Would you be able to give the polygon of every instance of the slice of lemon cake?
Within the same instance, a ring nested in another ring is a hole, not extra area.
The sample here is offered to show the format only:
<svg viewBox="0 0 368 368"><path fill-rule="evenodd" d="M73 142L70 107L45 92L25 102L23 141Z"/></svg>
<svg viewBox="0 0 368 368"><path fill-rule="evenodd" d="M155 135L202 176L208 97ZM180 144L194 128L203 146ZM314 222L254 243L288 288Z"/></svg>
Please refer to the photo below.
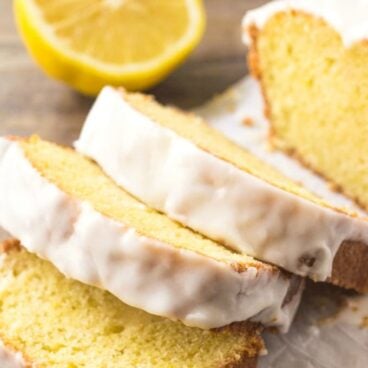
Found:
<svg viewBox="0 0 368 368"><path fill-rule="evenodd" d="M7 241L1 245L0 284L0 336L3 343L0 348L0 367L5 368L67 368L99 368L114 367L135 368L139 367L158 368L252 368L256 366L257 355L264 349L259 326L246 322L212 331L189 327L126 305L106 291L65 278L49 263L24 250L16 241Z"/></svg>
<svg viewBox="0 0 368 368"><path fill-rule="evenodd" d="M98 286L109 291L126 303L154 314L182 321L187 325L205 328L214 328L250 319L287 329L298 305L302 287L302 283L298 277L289 275L275 267L255 260L248 256L239 254L197 234L142 204L119 187L94 163L71 149L32 137L24 140L0 139L0 224L29 250L50 261L65 275L84 283Z"/></svg>
<svg viewBox="0 0 368 368"><path fill-rule="evenodd" d="M365 264L368 260L368 221L342 209L338 209L316 196L238 146L197 117L158 104L152 98L139 94L128 94L123 91L106 87L99 96L88 117L76 146L77 150L97 161L106 173L128 191L150 206L165 213L170 217L229 247L277 265L297 274L306 275L318 280L330 279L338 285L368 291L368 270Z"/></svg>
<svg viewBox="0 0 368 368"><path fill-rule="evenodd" d="M274 146L294 155L307 165L329 180L340 190L363 206L368 210L368 148L366 141L368 134L368 106L367 102L368 88L368 0L295 0L293 1L274 1L245 15L243 24L245 42L250 46L249 63L253 74L260 80L266 104L266 113L271 123L271 140Z"/></svg>

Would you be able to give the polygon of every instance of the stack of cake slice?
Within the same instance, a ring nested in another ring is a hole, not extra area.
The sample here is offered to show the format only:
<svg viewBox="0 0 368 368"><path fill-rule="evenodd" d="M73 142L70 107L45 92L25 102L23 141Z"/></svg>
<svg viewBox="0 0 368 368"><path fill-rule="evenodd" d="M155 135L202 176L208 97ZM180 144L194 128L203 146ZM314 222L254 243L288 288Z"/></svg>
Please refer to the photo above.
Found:
<svg viewBox="0 0 368 368"><path fill-rule="evenodd" d="M136 367L255 367L257 356L265 350L260 335L262 326L276 326L283 332L288 329L299 303L303 285L302 278L257 260L246 254L234 251L187 228L140 202L109 178L96 163L69 148L44 141L35 136L28 138L9 137L0 139L0 225L22 242L22 248L13 241L4 244L3 262L0 268L4 274L0 297L4 319L1 323L0 335L4 345L2 352L21 367L32 364L36 367L91 367L90 361L95 361L95 367L113 366Z"/></svg>
<svg viewBox="0 0 368 368"><path fill-rule="evenodd" d="M357 213L335 206L282 174L232 142L194 115L161 105L149 96L106 87L95 102L74 149L57 145L34 136L28 138L6 137L0 139L0 225L17 239L4 242L0 247L0 366L8 368L43 367L72 368L83 367L212 368L256 368L258 355L266 351L260 332L266 327L275 327L281 332L287 331L298 307L303 287L303 277L325 281L361 292L368 292L368 220ZM259 12L251 13L244 21L247 41L251 44L251 62L254 72L261 81L277 141L287 149L299 148L295 125L312 111L305 111L289 97L282 100L289 81L274 77L286 61L275 58L284 51L295 58L284 73L297 73L302 57L291 36L309 38L291 30L313 29L321 41L327 24L304 13L318 8L317 0L300 1L298 8L289 1L279 1ZM335 181L348 193L365 200L349 183L355 172L340 164L343 152L332 146L333 159L331 167L321 157L318 142L311 143L304 149L301 144L299 154L316 169L328 167L327 177L334 177L334 170L341 170ZM294 95L307 83L303 96L313 97L315 77L299 83L293 77ZM334 33L329 32L326 39L335 41L331 51L334 57L341 51ZM342 63L325 55L331 70ZM331 87L337 74L333 72L324 85ZM282 35L288 41L277 43L273 33ZM325 122L321 129L324 138L328 136ZM324 7L317 15L324 15L329 7ZM339 114L339 124L343 127L343 114ZM354 155L360 163L363 156Z"/></svg>
<svg viewBox="0 0 368 368"><path fill-rule="evenodd" d="M247 255L234 252L182 226L138 201L109 179L95 163L71 149L44 141L35 136L27 139L1 139L2 153L0 157L0 203L0 224L21 242L26 249L48 260L65 275L86 284L97 286L107 290L126 303L151 313L182 321L187 325L203 328L217 328L236 322L252 319L267 325L281 326L287 328L291 321L299 296L300 280L297 276L289 275L273 266L258 261Z"/></svg>
<svg viewBox="0 0 368 368"><path fill-rule="evenodd" d="M76 146L77 150L95 160L107 174L134 196L173 219L239 252L276 265L296 274L320 281L328 280L337 285L361 291L368 291L368 220L347 209L336 207L288 178L231 141L208 125L198 117L167 107L161 106L151 98L140 94L129 94L123 91L106 87L101 93L89 115Z"/></svg>
<svg viewBox="0 0 368 368"><path fill-rule="evenodd" d="M300 301L303 283L297 274L331 282L361 291L367 289L365 264L368 223L354 214L327 203L225 138L197 117L160 105L149 97L107 87L100 95L90 113L76 146L78 151L33 137L25 138L8 137L0 139L0 225L22 242L10 241L3 245L1 271L4 275L0 296L3 353L20 366L73 367L105 366L190 367L255 367L257 357L264 349L260 333L263 326L276 326L281 332L287 331Z"/></svg>

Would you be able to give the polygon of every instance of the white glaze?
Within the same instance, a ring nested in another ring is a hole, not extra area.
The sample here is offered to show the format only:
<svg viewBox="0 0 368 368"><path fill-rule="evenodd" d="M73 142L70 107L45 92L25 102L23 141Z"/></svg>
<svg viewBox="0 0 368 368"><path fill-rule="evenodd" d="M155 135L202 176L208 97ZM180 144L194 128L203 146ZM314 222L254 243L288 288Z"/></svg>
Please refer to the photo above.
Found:
<svg viewBox="0 0 368 368"><path fill-rule="evenodd" d="M31 368L35 366L27 364L26 363L21 353L13 351L5 346L1 340L0 342L0 367L3 368Z"/></svg>
<svg viewBox="0 0 368 368"><path fill-rule="evenodd" d="M240 321L252 318L267 325L276 325L284 329L288 328L298 304L302 287L291 302L284 306L282 304L293 280L285 276L281 271L251 267L241 273L236 272L231 266L187 250L179 249L159 241L142 236L133 229L106 217L96 211L87 203L74 199L46 180L31 166L18 143L0 139L0 218L0 225L20 241L30 251L50 261L66 276L87 284L96 285L109 291L126 303L151 313L183 321L187 325L208 328L220 327L235 321Z"/></svg>
<svg viewBox="0 0 368 368"><path fill-rule="evenodd" d="M248 32L249 26L254 25L260 29L264 26L268 19L277 13L293 10L297 10L305 12L321 18L332 26L340 35L345 46L349 46L355 43L368 38L368 24L367 20L368 12L368 0L274 0L254 10L247 12L243 20L243 41L249 45L250 39Z"/></svg>
<svg viewBox="0 0 368 368"><path fill-rule="evenodd" d="M107 174L127 190L149 205L165 213L170 217L214 239L222 241L233 248L282 267L294 273L320 280L326 280L331 274L333 259L339 247L344 240L360 240L368 244L368 221L357 219L339 212L317 205L273 186L206 152L168 129L164 128L136 110L125 101L123 95L110 87L106 87L101 93L87 118L76 147L79 151L97 161ZM299 261L303 257L316 257L312 268Z"/></svg>

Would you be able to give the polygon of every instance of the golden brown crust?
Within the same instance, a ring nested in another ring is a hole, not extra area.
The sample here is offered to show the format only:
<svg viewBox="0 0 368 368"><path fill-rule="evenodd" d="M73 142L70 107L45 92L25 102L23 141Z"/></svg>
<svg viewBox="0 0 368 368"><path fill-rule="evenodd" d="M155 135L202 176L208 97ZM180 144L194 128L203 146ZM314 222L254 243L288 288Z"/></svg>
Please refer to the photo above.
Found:
<svg viewBox="0 0 368 368"><path fill-rule="evenodd" d="M360 242L350 241L344 241L341 245L334 259L332 275L329 279L329 282L342 287L355 290L362 293L368 293L368 245Z"/></svg>
<svg viewBox="0 0 368 368"><path fill-rule="evenodd" d="M244 351L240 351L237 357L231 360L223 362L219 368L257 368L257 363L258 357L261 351L265 349L264 341L261 336L261 332L263 331L263 327L259 324L248 322L244 322L236 323L220 328L220 330L227 329L238 333L242 333L249 337L248 342L249 347Z"/></svg>
<svg viewBox="0 0 368 368"><path fill-rule="evenodd" d="M251 41L251 43L248 52L248 67L253 77L258 80L261 88L261 91L264 103L264 114L267 119L271 121L271 106L268 99L264 85L260 65L258 49L258 44L259 30L256 25L251 25L248 31ZM270 136L273 135L271 123L270 124Z"/></svg>
<svg viewBox="0 0 368 368"><path fill-rule="evenodd" d="M227 364L221 367L222 368L256 368L258 359L257 357L251 358L244 356L239 361Z"/></svg>
<svg viewBox="0 0 368 368"><path fill-rule="evenodd" d="M0 252L3 253L9 253L9 252L14 250L19 251L21 248L20 242L18 240L14 239L8 239L0 243Z"/></svg>
<svg viewBox="0 0 368 368"><path fill-rule="evenodd" d="M271 146L275 146L275 136L274 129L271 118L272 114L271 104L269 100L267 95L266 90L263 79L262 72L260 65L260 58L258 50L258 42L260 31L258 27L254 23L248 28L248 33L251 41L250 46L248 52L248 66L251 73L254 78L258 80L260 87L264 103L264 116L268 119L269 123L269 141ZM288 11L288 13L293 15L302 14L309 16L309 14L299 10L292 10L294 9Z"/></svg>

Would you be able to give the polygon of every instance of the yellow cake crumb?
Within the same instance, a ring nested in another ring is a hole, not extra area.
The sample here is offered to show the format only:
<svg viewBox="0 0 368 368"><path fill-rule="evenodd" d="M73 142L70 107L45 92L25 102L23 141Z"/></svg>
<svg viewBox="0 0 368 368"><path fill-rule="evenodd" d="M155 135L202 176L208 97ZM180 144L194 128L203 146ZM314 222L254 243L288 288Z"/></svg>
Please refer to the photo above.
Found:
<svg viewBox="0 0 368 368"><path fill-rule="evenodd" d="M0 266L0 335L5 344L22 353L28 361L38 367L69 368L101 368L114 367L135 368L139 367L154 368L199 368L226 367L229 363L233 367L241 367L242 360L252 362L263 346L257 326L246 323L213 331L187 327L180 323L152 315L124 304L107 292L66 278L55 269L52 265L19 247L18 242L14 241L0 247L7 253Z"/></svg>

